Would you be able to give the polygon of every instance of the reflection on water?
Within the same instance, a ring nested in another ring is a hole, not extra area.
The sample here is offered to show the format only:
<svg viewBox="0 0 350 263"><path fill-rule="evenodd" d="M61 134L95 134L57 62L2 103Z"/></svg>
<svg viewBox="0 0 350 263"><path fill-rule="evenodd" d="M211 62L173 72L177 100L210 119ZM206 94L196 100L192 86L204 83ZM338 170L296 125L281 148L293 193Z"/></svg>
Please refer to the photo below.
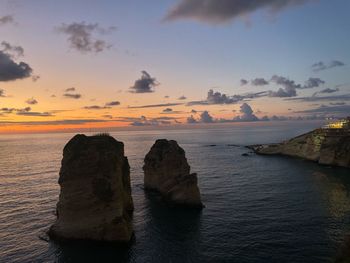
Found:
<svg viewBox="0 0 350 263"><path fill-rule="evenodd" d="M135 205L133 220L135 239L129 248L118 248L114 245L78 244L56 244L40 240L38 236L43 235L54 220L54 213L59 191L57 182L63 146L74 134L57 134L6 136L0 138L0 262L238 262L242 263L249 262L331 262L346 233L350 232L350 178L348 169L323 167L313 163L291 158L258 156L241 156L248 150L240 145L276 142L310 130L313 126L279 123L259 125L243 124L204 130L190 130L119 132L111 133L116 139L124 141L131 168L132 193ZM202 211L180 210L166 206L154 192L146 195L142 187L143 183L142 165L144 156L157 138L176 139L185 150L193 172L197 172L203 201L206 207Z"/></svg>
<svg viewBox="0 0 350 263"><path fill-rule="evenodd" d="M341 220L348 216L350 212L350 200L349 189L347 181L343 181L338 177L332 176L333 172L330 168L329 171L325 171L321 172L317 171L312 174L319 180L319 182L321 185L320 189L324 195L325 200L328 204L329 214L337 220Z"/></svg>

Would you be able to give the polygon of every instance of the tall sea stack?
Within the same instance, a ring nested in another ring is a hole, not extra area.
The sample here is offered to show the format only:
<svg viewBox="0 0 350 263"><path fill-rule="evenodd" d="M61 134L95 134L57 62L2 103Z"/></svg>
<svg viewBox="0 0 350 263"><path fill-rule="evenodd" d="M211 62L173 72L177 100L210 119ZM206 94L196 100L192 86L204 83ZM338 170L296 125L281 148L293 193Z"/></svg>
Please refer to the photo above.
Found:
<svg viewBox="0 0 350 263"><path fill-rule="evenodd" d="M131 196L130 177L130 169L127 158L124 155L124 144L107 135L86 136L80 134L73 137L64 147L62 163L59 176L59 184L61 188L59 198L57 205L57 217L56 221L49 230L50 237L56 239L104 241L111 241L125 243L129 242L133 233L131 221L131 217L133 209L133 201Z"/></svg>
<svg viewBox="0 0 350 263"><path fill-rule="evenodd" d="M145 189L154 190L158 191L168 202L172 204L193 207L203 207L201 200L200 192L197 183L197 175L194 173L190 173L190 167L185 156L185 151L178 145L176 141L172 140L161 139L156 141L144 159L144 164L143 168L144 172L144 183Z"/></svg>

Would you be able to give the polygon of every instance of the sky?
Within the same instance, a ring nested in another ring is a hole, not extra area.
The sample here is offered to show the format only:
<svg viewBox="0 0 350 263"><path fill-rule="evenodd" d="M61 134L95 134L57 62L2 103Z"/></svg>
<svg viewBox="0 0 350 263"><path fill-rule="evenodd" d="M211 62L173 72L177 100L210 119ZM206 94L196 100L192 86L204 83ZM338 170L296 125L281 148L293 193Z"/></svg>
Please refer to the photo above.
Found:
<svg viewBox="0 0 350 263"><path fill-rule="evenodd" d="M159 1L82 0L0 0L0 133L60 131L73 129L117 127L152 127L244 122L323 119L330 117L344 117L350 114L350 53L347 49L350 45L350 2L346 0L166 0Z"/></svg>

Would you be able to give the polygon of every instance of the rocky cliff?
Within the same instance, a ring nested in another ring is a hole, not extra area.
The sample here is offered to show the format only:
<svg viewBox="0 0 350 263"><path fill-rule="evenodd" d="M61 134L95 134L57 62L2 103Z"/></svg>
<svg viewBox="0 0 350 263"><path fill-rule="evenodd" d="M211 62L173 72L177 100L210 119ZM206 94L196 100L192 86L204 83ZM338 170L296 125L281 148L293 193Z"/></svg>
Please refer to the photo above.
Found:
<svg viewBox="0 0 350 263"><path fill-rule="evenodd" d="M124 147L123 143L115 140L114 138L107 135L97 136L76 135L68 142L63 151L63 156L59 179L59 184L61 188L59 198L57 205L57 220L49 231L50 238L61 239L77 239L82 240L105 241L128 242L131 238L133 232L131 221L131 214L133 210L133 201L131 195L129 164L127 159L124 155Z"/></svg>
<svg viewBox="0 0 350 263"><path fill-rule="evenodd" d="M284 142L275 144L248 146L258 154L273 155L284 155L303 158L304 159L315 161L321 164L335 166L350 167L350 131L347 129L317 129L313 131L299 136Z"/></svg>
<svg viewBox="0 0 350 263"><path fill-rule="evenodd" d="M163 139L161 140L157 140L148 153L145 158L143 167L144 173L144 185L146 189L149 189L159 191L162 195L169 203L179 205L199 207L203 207L201 200L200 192L197 183L197 175L194 173L190 173L190 167L185 156L185 151L178 145L176 141Z"/></svg>

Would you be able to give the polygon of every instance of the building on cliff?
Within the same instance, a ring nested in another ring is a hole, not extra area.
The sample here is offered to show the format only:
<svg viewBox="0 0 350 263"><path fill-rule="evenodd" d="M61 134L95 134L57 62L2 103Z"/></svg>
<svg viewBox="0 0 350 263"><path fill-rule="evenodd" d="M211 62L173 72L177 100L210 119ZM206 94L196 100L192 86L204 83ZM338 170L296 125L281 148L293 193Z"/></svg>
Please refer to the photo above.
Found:
<svg viewBox="0 0 350 263"><path fill-rule="evenodd" d="M329 123L324 126L324 128L329 129L350 129L350 117L347 117L347 118L339 120L329 122Z"/></svg>

